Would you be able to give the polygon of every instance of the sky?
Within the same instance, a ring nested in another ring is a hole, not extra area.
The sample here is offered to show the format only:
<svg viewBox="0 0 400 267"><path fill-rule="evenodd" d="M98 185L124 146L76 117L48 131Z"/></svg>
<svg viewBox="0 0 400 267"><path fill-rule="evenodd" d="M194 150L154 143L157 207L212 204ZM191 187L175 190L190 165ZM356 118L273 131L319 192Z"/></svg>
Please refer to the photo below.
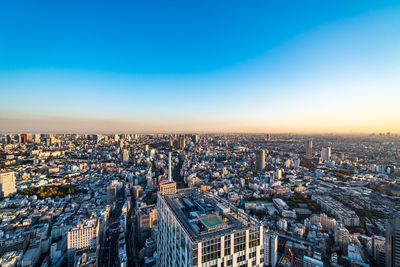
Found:
<svg viewBox="0 0 400 267"><path fill-rule="evenodd" d="M15 1L0 1L0 132L80 132L101 133L124 132L172 132L345 133L400 132L400 1L239 1L231 0L156 1L152 0L110 1Z"/></svg>

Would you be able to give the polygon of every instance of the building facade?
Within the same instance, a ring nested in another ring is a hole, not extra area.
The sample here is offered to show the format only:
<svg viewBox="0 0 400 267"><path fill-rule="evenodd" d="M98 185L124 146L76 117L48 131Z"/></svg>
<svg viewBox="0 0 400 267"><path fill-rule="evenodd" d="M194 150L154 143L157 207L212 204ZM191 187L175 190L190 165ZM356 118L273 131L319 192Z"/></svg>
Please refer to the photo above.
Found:
<svg viewBox="0 0 400 267"><path fill-rule="evenodd" d="M278 259L278 234L275 232L265 232L264 235L264 260L265 266L269 266L274 267L277 265Z"/></svg>
<svg viewBox="0 0 400 267"><path fill-rule="evenodd" d="M264 243L262 223L233 206L229 202L200 189L182 189L173 194L158 194L157 207L158 211L157 266L242 266L264 266Z"/></svg>
<svg viewBox="0 0 400 267"><path fill-rule="evenodd" d="M0 196L2 197L6 197L11 194L16 192L15 181L14 171L0 171Z"/></svg>
<svg viewBox="0 0 400 267"><path fill-rule="evenodd" d="M400 266L400 215L397 215L397 217L390 219L386 227L386 267L396 267Z"/></svg>

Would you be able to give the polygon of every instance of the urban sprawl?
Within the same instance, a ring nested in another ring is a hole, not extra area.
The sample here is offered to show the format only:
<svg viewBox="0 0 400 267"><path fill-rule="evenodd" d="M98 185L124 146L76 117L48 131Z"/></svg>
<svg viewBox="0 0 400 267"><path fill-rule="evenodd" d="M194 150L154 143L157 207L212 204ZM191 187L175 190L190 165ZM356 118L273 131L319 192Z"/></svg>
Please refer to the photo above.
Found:
<svg viewBox="0 0 400 267"><path fill-rule="evenodd" d="M146 266L195 266L199 267L260 266L400 266L400 135L388 133L364 135L218 134L27 134L0 134L0 266L5 267L56 266Z"/></svg>

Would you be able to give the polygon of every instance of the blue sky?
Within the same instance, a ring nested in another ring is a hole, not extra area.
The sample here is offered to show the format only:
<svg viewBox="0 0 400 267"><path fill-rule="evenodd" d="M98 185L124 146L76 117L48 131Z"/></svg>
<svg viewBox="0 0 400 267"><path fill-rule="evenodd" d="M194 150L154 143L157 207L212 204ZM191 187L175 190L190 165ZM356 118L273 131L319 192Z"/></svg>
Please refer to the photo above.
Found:
<svg viewBox="0 0 400 267"><path fill-rule="evenodd" d="M0 6L0 131L230 131L259 132L353 132L400 131L400 111L396 102L400 97L400 2L394 1L250 1L100 1L3 1Z"/></svg>

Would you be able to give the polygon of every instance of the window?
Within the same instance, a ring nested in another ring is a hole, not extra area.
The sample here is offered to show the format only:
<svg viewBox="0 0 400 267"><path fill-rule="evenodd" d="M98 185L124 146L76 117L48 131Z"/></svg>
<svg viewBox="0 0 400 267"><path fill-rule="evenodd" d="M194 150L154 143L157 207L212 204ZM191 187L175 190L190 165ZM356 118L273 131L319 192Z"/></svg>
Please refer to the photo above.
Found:
<svg viewBox="0 0 400 267"><path fill-rule="evenodd" d="M243 261L246 260L246 255L242 255L242 256L237 257L237 261L238 263Z"/></svg>
<svg viewBox="0 0 400 267"><path fill-rule="evenodd" d="M197 265L198 259L198 252L197 245L195 245L193 246L192 255L192 259L193 265Z"/></svg>
<svg viewBox="0 0 400 267"><path fill-rule="evenodd" d="M246 246L246 231L241 232L235 233L234 238L234 252L237 253L237 252L245 250Z"/></svg>
<svg viewBox="0 0 400 267"><path fill-rule="evenodd" d="M203 263L220 258L221 256L221 239L219 238L215 238L217 239L213 239L206 241L205 240L202 244L202 261Z"/></svg>
<svg viewBox="0 0 400 267"><path fill-rule="evenodd" d="M230 255L231 253L231 236L229 235L227 236L225 236L224 247L224 256Z"/></svg>
<svg viewBox="0 0 400 267"><path fill-rule="evenodd" d="M259 227L248 230L250 231L249 232L249 248L253 248L253 247L261 245L260 244L260 232Z"/></svg>

